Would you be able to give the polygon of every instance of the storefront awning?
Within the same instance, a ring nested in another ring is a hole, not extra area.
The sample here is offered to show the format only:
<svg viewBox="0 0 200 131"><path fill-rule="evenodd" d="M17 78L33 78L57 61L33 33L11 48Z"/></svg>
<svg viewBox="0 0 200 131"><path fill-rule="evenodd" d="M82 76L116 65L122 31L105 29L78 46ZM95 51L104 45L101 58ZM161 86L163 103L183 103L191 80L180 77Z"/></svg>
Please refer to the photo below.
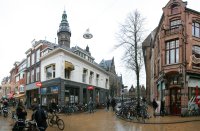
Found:
<svg viewBox="0 0 200 131"><path fill-rule="evenodd" d="M71 62L65 61L65 69L72 70L74 70L74 66Z"/></svg>
<svg viewBox="0 0 200 131"><path fill-rule="evenodd" d="M14 95L14 98L18 98L23 97L25 96L24 92L23 94L18 94Z"/></svg>

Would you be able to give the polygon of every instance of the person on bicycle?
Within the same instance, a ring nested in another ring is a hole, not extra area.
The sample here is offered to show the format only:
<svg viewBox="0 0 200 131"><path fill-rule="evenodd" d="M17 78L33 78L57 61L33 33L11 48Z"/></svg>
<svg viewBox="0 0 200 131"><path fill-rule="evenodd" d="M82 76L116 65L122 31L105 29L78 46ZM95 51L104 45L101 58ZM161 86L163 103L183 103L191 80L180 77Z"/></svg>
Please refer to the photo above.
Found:
<svg viewBox="0 0 200 131"><path fill-rule="evenodd" d="M22 102L19 102L19 103L16 109L16 113L18 120L15 124L12 130L15 131L22 131L23 130L25 126L25 122L27 114L27 113L24 106L23 106Z"/></svg>
<svg viewBox="0 0 200 131"><path fill-rule="evenodd" d="M55 101L55 99L52 99L50 104L49 107L49 111L52 115L52 113L58 111L58 107Z"/></svg>
<svg viewBox="0 0 200 131"><path fill-rule="evenodd" d="M46 119L47 121L47 115L45 110L41 107L40 108L40 104L39 106L36 106L32 115L32 120L35 120L40 131L45 131L48 126L47 123Z"/></svg>

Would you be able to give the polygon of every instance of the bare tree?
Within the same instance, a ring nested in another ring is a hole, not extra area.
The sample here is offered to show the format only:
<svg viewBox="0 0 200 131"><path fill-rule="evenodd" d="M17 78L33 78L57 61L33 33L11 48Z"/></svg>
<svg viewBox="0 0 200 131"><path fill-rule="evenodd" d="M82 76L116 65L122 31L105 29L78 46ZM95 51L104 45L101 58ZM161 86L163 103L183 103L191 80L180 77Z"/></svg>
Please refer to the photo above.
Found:
<svg viewBox="0 0 200 131"><path fill-rule="evenodd" d="M141 17L141 15L136 9L134 12L129 14L125 21L125 23L120 25L120 30L118 34L117 33L117 38L119 42L119 44L117 44L115 48L124 47L125 49L124 56L123 54L122 60L125 65L127 69L129 69L135 73L137 81L137 92L138 104L140 104L139 100L140 98L140 92L139 88L140 82L139 83L140 73L141 69L143 65L142 44L142 38L144 31L143 29L144 25L144 21L145 19Z"/></svg>

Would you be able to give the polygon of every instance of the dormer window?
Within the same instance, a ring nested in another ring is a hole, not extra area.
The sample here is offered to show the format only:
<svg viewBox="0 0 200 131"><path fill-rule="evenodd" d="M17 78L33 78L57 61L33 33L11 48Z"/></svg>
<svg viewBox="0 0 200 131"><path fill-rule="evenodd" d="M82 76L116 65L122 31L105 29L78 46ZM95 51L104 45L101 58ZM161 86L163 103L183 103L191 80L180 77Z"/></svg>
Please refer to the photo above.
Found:
<svg viewBox="0 0 200 131"><path fill-rule="evenodd" d="M179 13L179 8L177 7L180 7L176 4L173 4L171 7L171 14L175 14Z"/></svg>

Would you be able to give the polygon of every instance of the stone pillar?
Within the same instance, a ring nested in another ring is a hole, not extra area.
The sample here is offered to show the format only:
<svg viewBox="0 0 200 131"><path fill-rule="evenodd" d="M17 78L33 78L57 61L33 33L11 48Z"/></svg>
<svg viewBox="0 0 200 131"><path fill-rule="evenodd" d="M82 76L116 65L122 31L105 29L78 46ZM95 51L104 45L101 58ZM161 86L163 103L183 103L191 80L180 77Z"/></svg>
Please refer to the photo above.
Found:
<svg viewBox="0 0 200 131"><path fill-rule="evenodd" d="M79 87L79 103L82 104L83 104L83 87Z"/></svg>
<svg viewBox="0 0 200 131"><path fill-rule="evenodd" d="M58 95L58 104L61 105L65 105L65 85L64 80L63 82L60 78L60 85L57 86L60 86L60 91Z"/></svg>

